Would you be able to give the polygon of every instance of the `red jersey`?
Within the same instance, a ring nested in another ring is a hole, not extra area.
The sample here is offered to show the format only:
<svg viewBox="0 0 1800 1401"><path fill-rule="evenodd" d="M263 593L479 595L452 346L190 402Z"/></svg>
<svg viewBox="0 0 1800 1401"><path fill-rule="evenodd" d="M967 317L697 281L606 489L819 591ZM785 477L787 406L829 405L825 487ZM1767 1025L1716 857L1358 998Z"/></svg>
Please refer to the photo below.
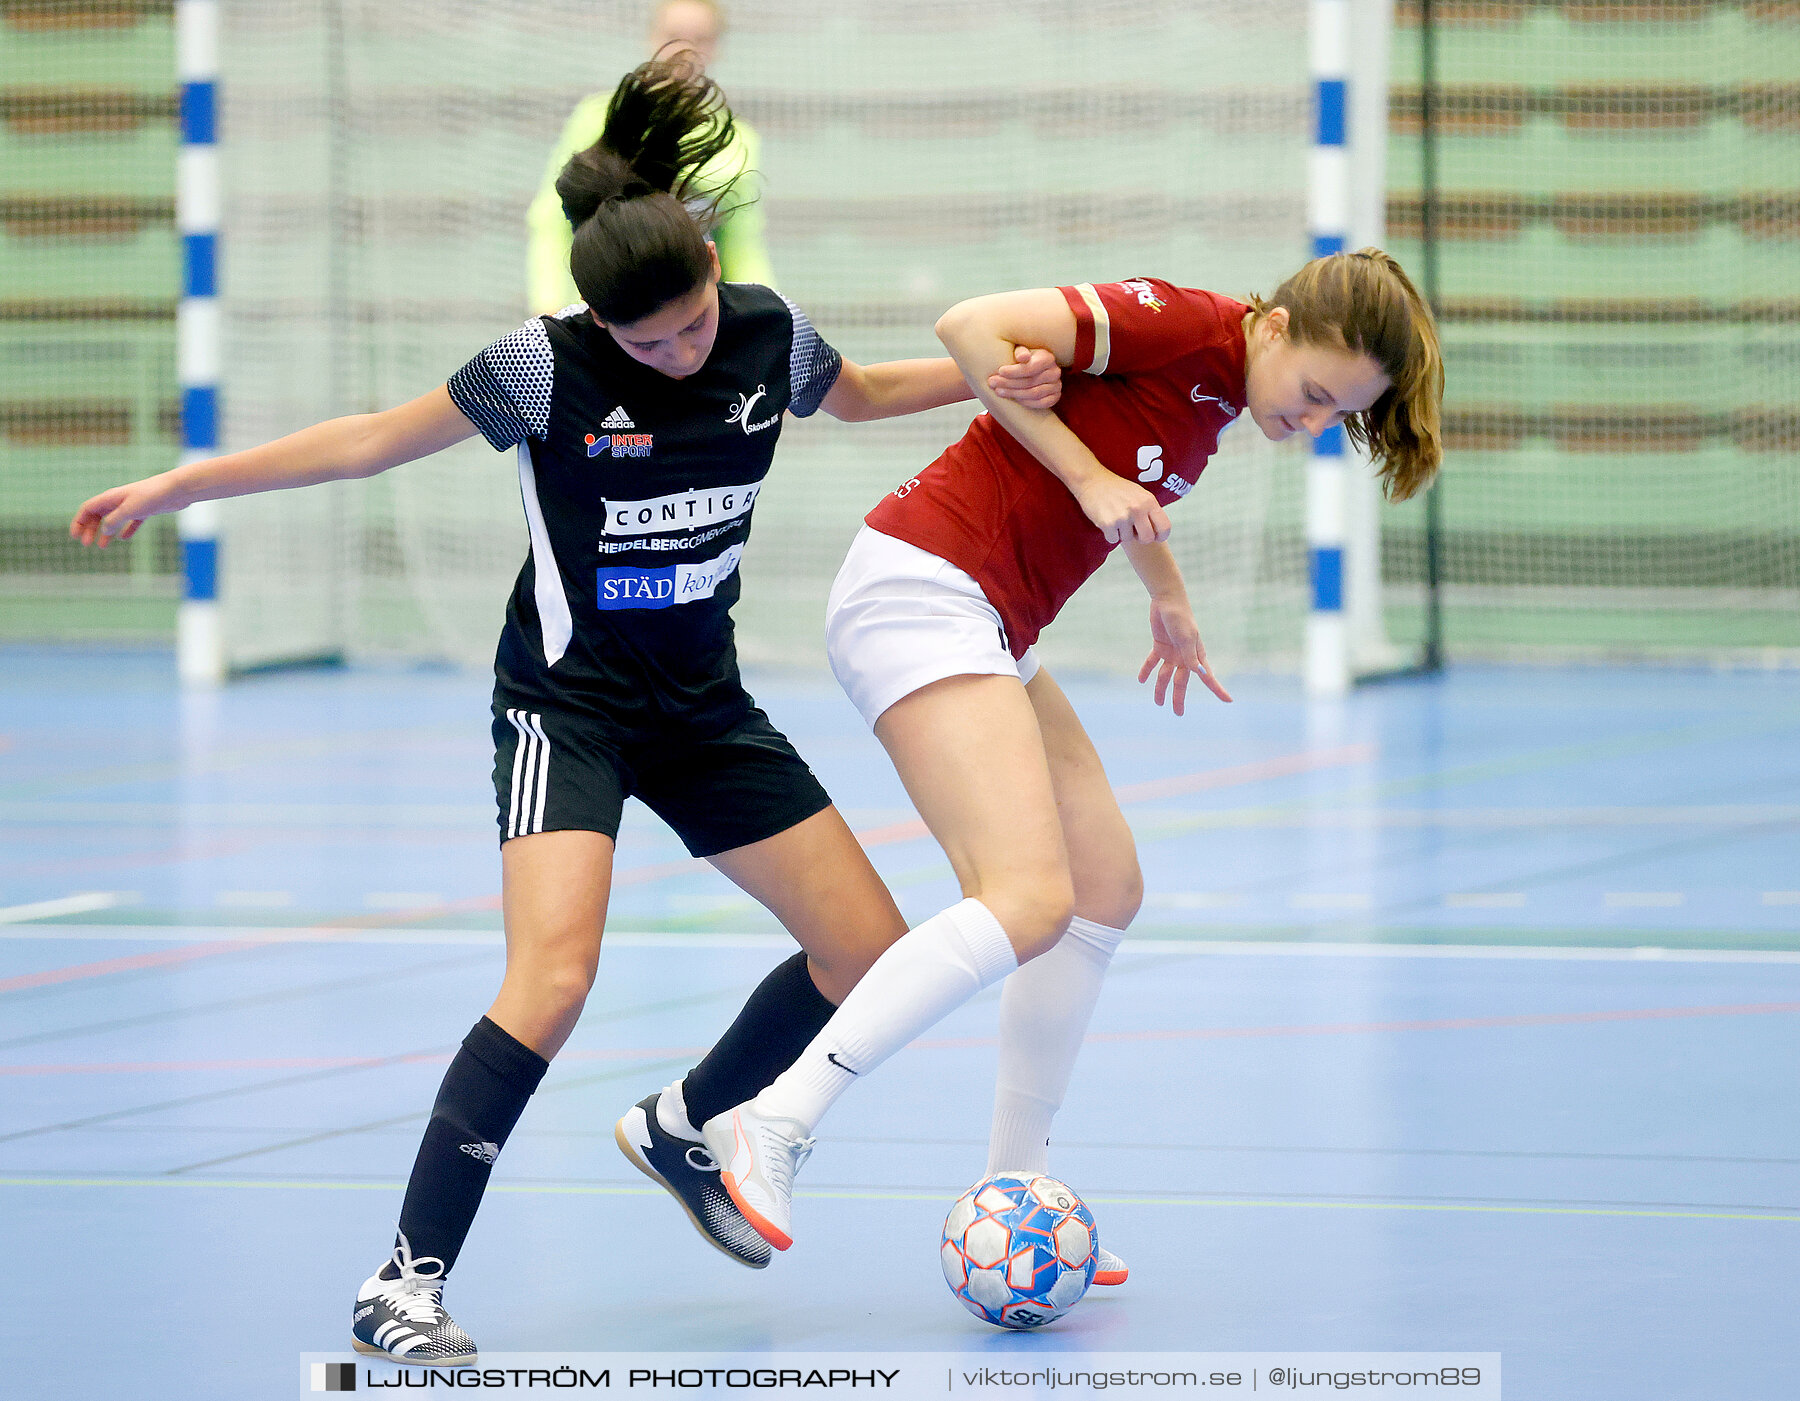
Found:
<svg viewBox="0 0 1800 1401"><path fill-rule="evenodd" d="M1187 494L1217 446L1218 435L1245 406L1246 352L1241 322L1249 307L1222 296L1151 279L1060 288L1077 319L1074 360L1055 412L1109 471L1142 484L1165 506ZM1069 490L985 412L926 470L881 501L865 518L870 527L944 558L974 577L1003 620L1012 655L1022 654L1114 547L1086 517Z"/></svg>

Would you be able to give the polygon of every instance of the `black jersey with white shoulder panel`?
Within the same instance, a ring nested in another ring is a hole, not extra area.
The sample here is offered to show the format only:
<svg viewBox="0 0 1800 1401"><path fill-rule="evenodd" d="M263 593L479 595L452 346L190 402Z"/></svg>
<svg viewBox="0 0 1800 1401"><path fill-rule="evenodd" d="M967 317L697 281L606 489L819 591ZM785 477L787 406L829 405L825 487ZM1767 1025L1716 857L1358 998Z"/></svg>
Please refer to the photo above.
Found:
<svg viewBox="0 0 1800 1401"><path fill-rule="evenodd" d="M738 569L757 496L772 460L785 409L803 417L814 412L837 377L842 361L794 304L759 284L719 285L719 328L711 354L699 372L679 381L635 361L579 306L531 321L477 355L447 382L452 400L497 450L515 446L531 547L512 594L496 658L498 688L521 704L534 700L570 708L628 734L730 725L749 705L738 678L730 610L739 595Z"/></svg>

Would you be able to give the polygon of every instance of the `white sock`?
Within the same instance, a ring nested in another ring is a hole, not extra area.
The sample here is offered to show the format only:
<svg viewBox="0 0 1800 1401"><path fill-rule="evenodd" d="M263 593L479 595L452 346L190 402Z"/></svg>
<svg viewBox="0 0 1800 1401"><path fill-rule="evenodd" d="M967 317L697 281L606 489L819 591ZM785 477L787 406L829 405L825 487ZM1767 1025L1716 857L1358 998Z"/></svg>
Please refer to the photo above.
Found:
<svg viewBox="0 0 1800 1401"><path fill-rule="evenodd" d="M1001 997L999 1062L987 1174L1007 1172L1047 1173L1051 1123L1063 1100L1108 966L1125 932L1076 916L1055 947L1022 966L1007 978Z"/></svg>
<svg viewBox="0 0 1800 1401"><path fill-rule="evenodd" d="M808 1134L841 1092L975 994L1018 968L1016 955L1001 924L980 900L966 899L912 929L882 954L795 1063L755 1098L757 1113L799 1122Z"/></svg>
<svg viewBox="0 0 1800 1401"><path fill-rule="evenodd" d="M656 1114L658 1124L664 1132L687 1141L697 1143L702 1142L702 1135L694 1128L689 1119L684 1098L684 1080L678 1080L663 1091L658 1100Z"/></svg>

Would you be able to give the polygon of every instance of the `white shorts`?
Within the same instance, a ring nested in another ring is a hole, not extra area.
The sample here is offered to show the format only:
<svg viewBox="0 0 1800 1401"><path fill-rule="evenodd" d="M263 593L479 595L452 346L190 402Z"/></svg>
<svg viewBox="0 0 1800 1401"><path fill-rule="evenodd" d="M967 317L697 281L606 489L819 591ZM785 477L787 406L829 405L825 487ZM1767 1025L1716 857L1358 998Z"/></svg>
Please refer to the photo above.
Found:
<svg viewBox="0 0 1800 1401"><path fill-rule="evenodd" d="M1030 647L1016 661L1010 654L999 614L971 575L938 556L864 526L855 538L830 592L826 631L828 657L836 679L871 727L888 707L934 681L957 675L1006 675L1029 683L1040 667Z"/></svg>

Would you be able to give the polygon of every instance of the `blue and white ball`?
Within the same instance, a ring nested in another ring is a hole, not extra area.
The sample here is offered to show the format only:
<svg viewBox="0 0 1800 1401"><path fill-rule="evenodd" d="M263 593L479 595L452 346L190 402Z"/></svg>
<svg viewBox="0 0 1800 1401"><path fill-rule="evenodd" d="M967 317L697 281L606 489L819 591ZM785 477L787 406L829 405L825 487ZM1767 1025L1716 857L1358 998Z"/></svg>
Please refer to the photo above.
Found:
<svg viewBox="0 0 1800 1401"><path fill-rule="evenodd" d="M996 1326L1020 1330L1040 1327L1068 1311L1086 1293L1096 1271L1098 1242L1093 1215L1070 1188L1049 1176L1000 1174L977 1183L953 1205L945 1222L940 1255L946 1280L957 1299L978 1318Z"/></svg>

